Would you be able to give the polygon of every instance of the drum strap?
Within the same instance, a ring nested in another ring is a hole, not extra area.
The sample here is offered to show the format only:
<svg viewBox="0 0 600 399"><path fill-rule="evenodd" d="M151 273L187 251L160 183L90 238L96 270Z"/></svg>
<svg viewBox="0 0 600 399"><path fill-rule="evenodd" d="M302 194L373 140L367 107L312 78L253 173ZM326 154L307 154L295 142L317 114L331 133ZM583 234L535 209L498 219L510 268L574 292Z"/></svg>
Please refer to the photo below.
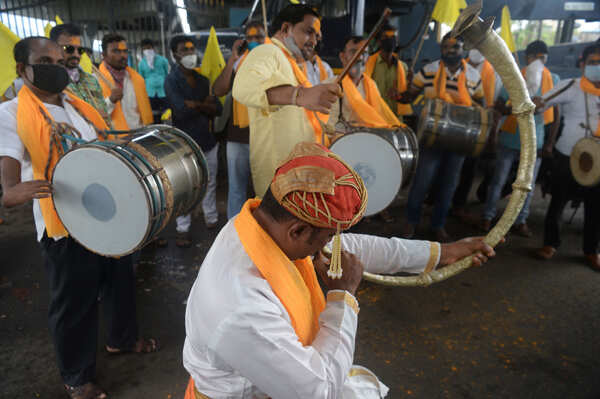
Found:
<svg viewBox="0 0 600 399"><path fill-rule="evenodd" d="M593 133L591 129L590 118L589 108L588 101L588 93L584 92L584 97L586 117L586 124L584 128L585 130L585 137L593 136Z"/></svg>

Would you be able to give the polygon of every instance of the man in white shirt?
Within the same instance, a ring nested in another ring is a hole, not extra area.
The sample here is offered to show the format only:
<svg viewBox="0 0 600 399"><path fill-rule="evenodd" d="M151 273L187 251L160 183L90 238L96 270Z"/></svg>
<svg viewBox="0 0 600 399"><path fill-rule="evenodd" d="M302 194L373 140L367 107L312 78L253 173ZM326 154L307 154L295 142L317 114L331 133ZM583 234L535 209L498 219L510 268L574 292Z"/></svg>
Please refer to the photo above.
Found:
<svg viewBox="0 0 600 399"><path fill-rule="evenodd" d="M551 189L552 199L545 218L544 241L544 246L536 252L539 258L546 259L552 258L560 244L560 223L562 214L567 202L573 198L574 193L580 193L584 199L584 219L583 250L587 264L596 271L600 271L600 257L599 253L600 231L600 186L592 187L583 187L574 180L570 167L570 157L574 146L581 139L587 136L595 136L600 138L600 124L599 120L600 108L600 46L596 44L585 49L583 53L583 76L579 78L560 81L553 90L549 91L544 97L549 97L558 92L564 90L561 94L546 102L540 97L533 99L539 109L546 109L559 104L564 118L564 128L561 136L554 146L554 137L550 138L550 145L554 147L554 164Z"/></svg>
<svg viewBox="0 0 600 399"><path fill-rule="evenodd" d="M383 238L356 234L339 234L360 220L366 207L366 189L360 177L343 161L324 147L313 143L299 143L275 172L275 176L262 201L256 199L247 201L241 212L222 229L206 256L188 299L186 313L186 337L183 353L184 366L191 375L185 398L274 399L319 398L384 398L388 390L369 370L352 366L357 326L358 304L354 296L364 269L372 272L389 273L404 271L416 273L427 272L465 256L475 254L475 264L482 264L495 252L479 239L468 239L451 244ZM326 259L320 251L333 238L331 261ZM317 281L316 272L328 288L326 299ZM330 277L340 271L344 271L339 279Z"/></svg>
<svg viewBox="0 0 600 399"><path fill-rule="evenodd" d="M303 65L308 79L313 86L324 83L335 75L329 64L321 59L318 54L322 47L322 36L320 33L317 37L317 45L313 49L306 52L306 60Z"/></svg>
<svg viewBox="0 0 600 399"><path fill-rule="evenodd" d="M0 170L3 189L2 205L6 207L18 206L33 200L33 210L38 239L44 256L50 291L49 326L56 352L58 365L67 392L71 398L103 398L107 395L94 383L96 361L98 326L98 297L101 291L107 330L106 350L113 352L127 351L146 352L157 350L156 341L138 339L135 299L135 280L130 256L118 259L106 258L92 253L71 238L57 216L51 201L52 189L49 179L60 154L55 146L49 147L50 136L57 133L58 126L76 129L84 140L97 139L96 129L108 129L100 114L90 105L79 99L63 92L70 80L65 68L63 52L55 42L43 37L31 37L20 41L13 48L18 73L25 83L17 97L0 105Z"/></svg>

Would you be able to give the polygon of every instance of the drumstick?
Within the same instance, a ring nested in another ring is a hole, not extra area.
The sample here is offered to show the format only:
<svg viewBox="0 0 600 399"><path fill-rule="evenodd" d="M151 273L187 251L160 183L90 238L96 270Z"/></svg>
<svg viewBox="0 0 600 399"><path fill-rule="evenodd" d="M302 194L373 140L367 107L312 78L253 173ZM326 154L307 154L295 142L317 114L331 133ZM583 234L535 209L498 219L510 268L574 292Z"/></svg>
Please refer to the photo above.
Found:
<svg viewBox="0 0 600 399"><path fill-rule="evenodd" d="M561 94L567 90L575 83L575 79L573 79L566 85L555 93L551 95L546 98L542 97L543 101L546 102L547 102L553 99Z"/></svg>
<svg viewBox="0 0 600 399"><path fill-rule="evenodd" d="M336 79L335 83L340 84L344 77L347 75L349 71L358 60L367 47L369 43L379 32L383 27L386 20L391 14L391 9L386 7L382 15L371 32L367 38L355 53L350 61L346 66L341 73Z"/></svg>
<svg viewBox="0 0 600 399"><path fill-rule="evenodd" d="M101 73L101 72L93 63L92 65L92 69L95 75L96 75L109 87L111 91L115 89L115 87L113 83Z"/></svg>
<svg viewBox="0 0 600 399"><path fill-rule="evenodd" d="M422 36L421 37L419 44L417 48L416 53L411 62L410 66L409 71L414 71L414 68L423 46L425 38L428 33L429 29L429 24L431 20L431 16L428 21L425 29Z"/></svg>
<svg viewBox="0 0 600 399"><path fill-rule="evenodd" d="M265 33L268 37L267 17L265 0L261 0L262 11L263 21Z"/></svg>

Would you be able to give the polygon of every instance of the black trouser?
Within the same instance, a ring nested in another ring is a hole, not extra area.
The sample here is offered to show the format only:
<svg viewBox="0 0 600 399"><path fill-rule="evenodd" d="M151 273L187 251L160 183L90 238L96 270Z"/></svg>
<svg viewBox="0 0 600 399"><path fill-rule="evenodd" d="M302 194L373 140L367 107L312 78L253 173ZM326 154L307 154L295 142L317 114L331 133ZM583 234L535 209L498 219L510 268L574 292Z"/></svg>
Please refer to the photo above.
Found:
<svg viewBox="0 0 600 399"><path fill-rule="evenodd" d="M43 250L50 291L49 316L49 327L54 343L59 369L65 384L78 386L94 380L98 337L98 299L100 295L107 331L106 345L116 348L132 348L138 337L135 300L135 281L131 256L115 259L99 256L89 251L69 237L56 241L44 235L41 244Z"/></svg>
<svg viewBox="0 0 600 399"><path fill-rule="evenodd" d="M589 188L579 185L574 179L571 173L569 157L555 151L551 193L552 197L545 219L544 244L556 248L560 247L560 225L563 211L567 203L579 195L583 197L584 207L584 220L583 251L585 255L599 253L598 245L600 240L600 186Z"/></svg>
<svg viewBox="0 0 600 399"><path fill-rule="evenodd" d="M169 105L165 97L149 97L151 108L153 112L154 123L159 124L161 123L161 117L164 112L168 107Z"/></svg>

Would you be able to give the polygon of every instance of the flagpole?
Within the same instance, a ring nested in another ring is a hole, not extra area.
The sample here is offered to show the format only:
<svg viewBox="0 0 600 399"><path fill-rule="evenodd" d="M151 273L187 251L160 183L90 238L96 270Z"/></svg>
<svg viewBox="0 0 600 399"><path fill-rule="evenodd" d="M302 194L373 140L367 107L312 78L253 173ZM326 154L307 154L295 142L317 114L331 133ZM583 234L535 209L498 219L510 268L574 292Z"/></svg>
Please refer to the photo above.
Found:
<svg viewBox="0 0 600 399"><path fill-rule="evenodd" d="M266 6L266 2L265 0L261 0L262 10L263 21L265 33L268 37L268 28L267 19Z"/></svg>

